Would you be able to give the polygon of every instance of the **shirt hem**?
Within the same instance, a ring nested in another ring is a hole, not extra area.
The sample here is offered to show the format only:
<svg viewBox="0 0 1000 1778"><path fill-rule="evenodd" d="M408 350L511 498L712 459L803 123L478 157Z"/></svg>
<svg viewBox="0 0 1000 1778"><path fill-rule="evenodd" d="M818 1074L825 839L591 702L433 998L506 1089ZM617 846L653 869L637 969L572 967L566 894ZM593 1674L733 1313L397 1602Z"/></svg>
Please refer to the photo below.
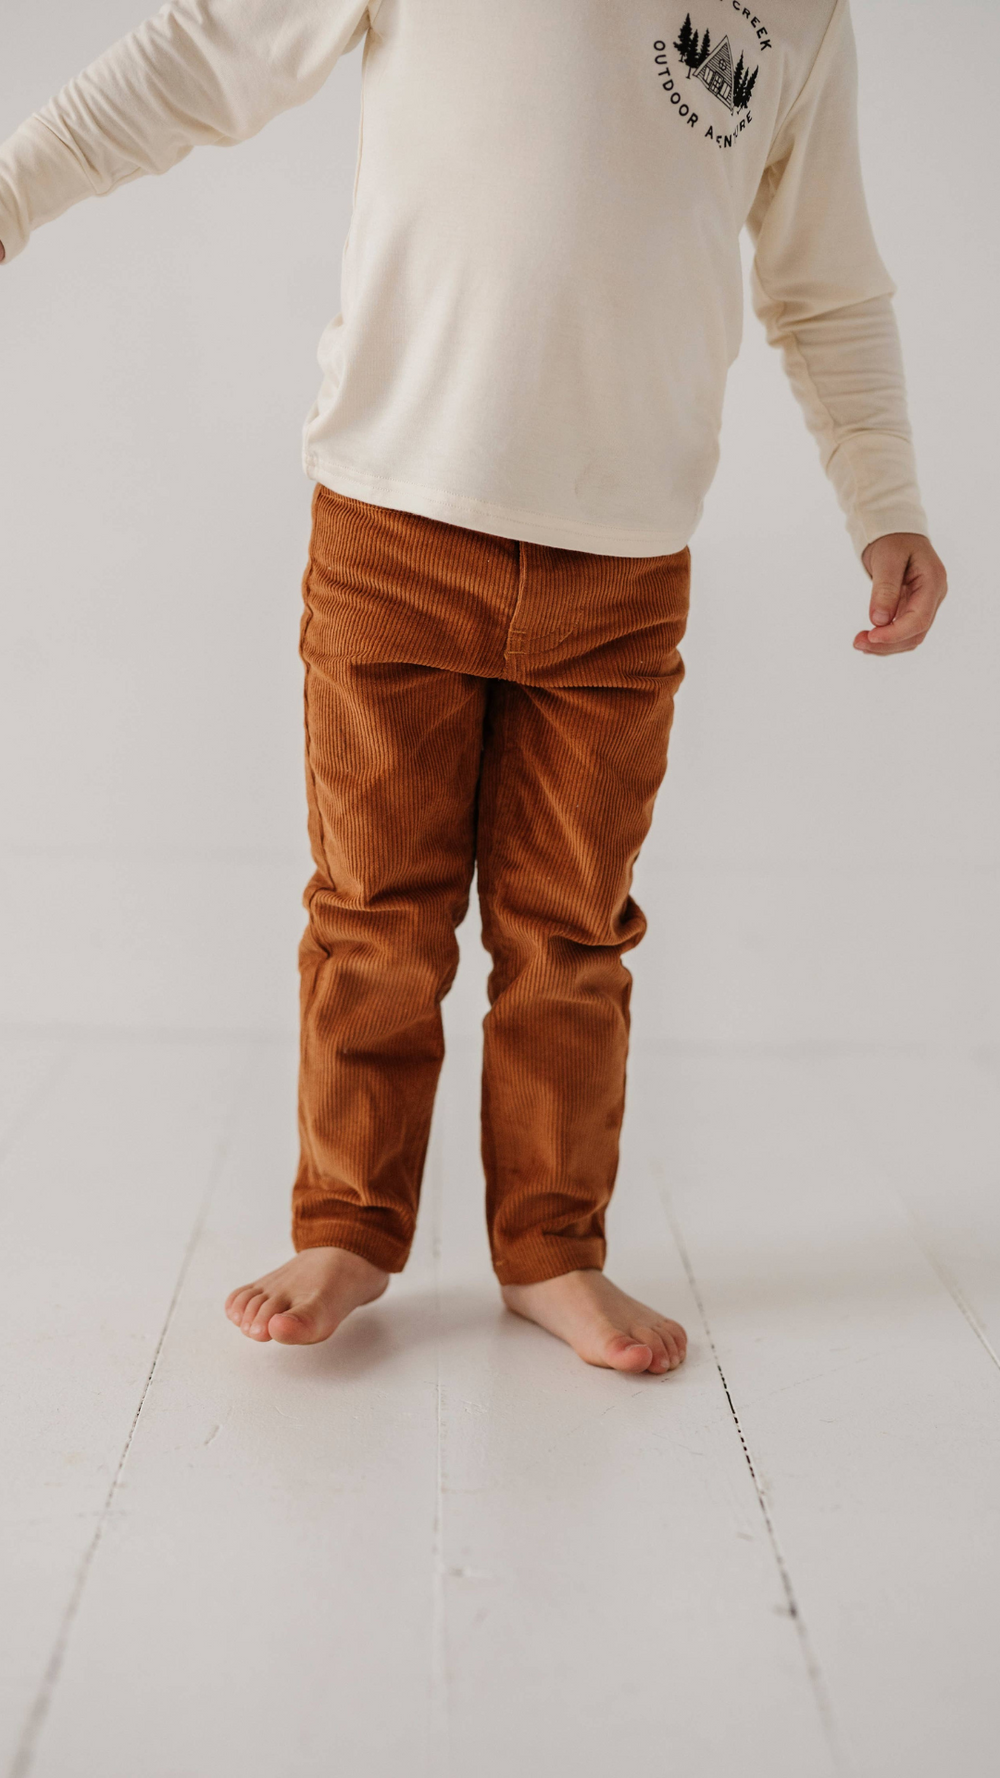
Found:
<svg viewBox="0 0 1000 1778"><path fill-rule="evenodd" d="M690 534L627 531L518 510L478 499L382 477L365 475L309 450L302 455L305 473L332 491L397 510L409 512L507 539L592 553L634 558L677 554L687 546Z"/></svg>

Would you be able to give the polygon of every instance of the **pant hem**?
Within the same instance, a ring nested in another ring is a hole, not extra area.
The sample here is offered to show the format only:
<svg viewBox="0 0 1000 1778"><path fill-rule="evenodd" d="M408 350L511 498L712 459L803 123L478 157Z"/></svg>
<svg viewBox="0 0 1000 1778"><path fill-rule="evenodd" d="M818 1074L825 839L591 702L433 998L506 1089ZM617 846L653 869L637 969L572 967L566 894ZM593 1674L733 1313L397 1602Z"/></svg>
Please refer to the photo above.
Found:
<svg viewBox="0 0 1000 1778"><path fill-rule="evenodd" d="M524 1239L502 1255L493 1254L494 1269L500 1285L524 1285L543 1282L576 1270L589 1269L603 1270L606 1254L606 1241L599 1237L574 1240L541 1235Z"/></svg>
<svg viewBox="0 0 1000 1778"><path fill-rule="evenodd" d="M340 1219L304 1220L293 1218L292 1237L296 1253L319 1247L336 1247L358 1255L385 1272L398 1273L404 1269L410 1251L379 1229L359 1227L355 1222Z"/></svg>

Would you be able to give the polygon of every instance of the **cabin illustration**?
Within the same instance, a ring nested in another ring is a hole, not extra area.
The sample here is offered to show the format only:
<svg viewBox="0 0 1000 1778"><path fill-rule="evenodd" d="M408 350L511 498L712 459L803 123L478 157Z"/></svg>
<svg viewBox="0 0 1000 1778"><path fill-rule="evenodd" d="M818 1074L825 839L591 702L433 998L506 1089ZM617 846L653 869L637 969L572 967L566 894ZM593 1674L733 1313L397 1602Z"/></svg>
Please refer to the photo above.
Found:
<svg viewBox="0 0 1000 1778"><path fill-rule="evenodd" d="M695 77L732 112L734 108L734 62L728 35L696 70Z"/></svg>

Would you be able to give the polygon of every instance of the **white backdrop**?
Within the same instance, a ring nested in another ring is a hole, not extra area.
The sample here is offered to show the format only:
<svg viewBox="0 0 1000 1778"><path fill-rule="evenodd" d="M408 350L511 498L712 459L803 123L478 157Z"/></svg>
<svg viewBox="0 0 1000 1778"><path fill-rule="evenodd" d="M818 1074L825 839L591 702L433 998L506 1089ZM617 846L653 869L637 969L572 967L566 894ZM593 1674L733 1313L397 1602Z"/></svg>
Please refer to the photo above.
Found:
<svg viewBox="0 0 1000 1778"><path fill-rule="evenodd" d="M2 751L0 971L6 1024L265 1031L295 1026L295 954L306 875L297 628L311 486L299 470L299 428L317 385L316 341L335 309L355 158L360 54L352 54L317 99L234 151L200 151L164 179L143 179L40 230L22 258L0 271L0 744ZM993 0L950 0L944 48L941 5L919 0L856 0L868 193L882 252L895 277L925 498L953 587L935 633L918 655L878 663L851 650L868 592L806 430L752 313L729 392L722 467L694 545L693 611L669 774L636 883L651 931L634 958L637 1026L683 1043L993 1044L998 1032L998 601L992 548L996 487L998 156L988 74L1000 59L1000 13ZM135 0L6 0L0 78L0 137L148 9ZM482 1012L483 961L474 913L465 926L455 1016L472 1028Z"/></svg>

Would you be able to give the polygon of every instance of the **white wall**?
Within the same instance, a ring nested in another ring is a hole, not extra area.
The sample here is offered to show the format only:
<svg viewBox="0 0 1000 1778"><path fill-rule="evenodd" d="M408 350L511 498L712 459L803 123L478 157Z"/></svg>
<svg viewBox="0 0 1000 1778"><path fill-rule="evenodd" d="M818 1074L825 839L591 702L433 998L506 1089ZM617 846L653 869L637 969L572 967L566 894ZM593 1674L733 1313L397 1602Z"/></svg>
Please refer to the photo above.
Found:
<svg viewBox="0 0 1000 1778"><path fill-rule="evenodd" d="M299 897L310 867L304 841L297 625L310 489L299 468L299 428L316 386L315 342L335 308L354 166L360 54L350 56L317 99L233 152L200 151L166 178L141 180L40 230L24 256L0 273L0 747L2 751L0 972L6 1023L263 1030L294 1024ZM753 316L731 385L721 470L694 545L694 603L670 771L636 885L651 931L634 958L637 1021L674 1041L995 1044L998 1040L998 601L991 544L996 472L998 178L993 103L957 44L987 70L1000 63L1000 15L992 0L951 0L943 45L940 5L916 0L855 0L869 196L883 253L896 278L925 498L954 589L930 642L917 655L880 663L852 651L868 593L807 433ZM0 136L147 9L131 0L6 0L0 92ZM482 962L471 916L457 995L470 1026L480 1015Z"/></svg>

